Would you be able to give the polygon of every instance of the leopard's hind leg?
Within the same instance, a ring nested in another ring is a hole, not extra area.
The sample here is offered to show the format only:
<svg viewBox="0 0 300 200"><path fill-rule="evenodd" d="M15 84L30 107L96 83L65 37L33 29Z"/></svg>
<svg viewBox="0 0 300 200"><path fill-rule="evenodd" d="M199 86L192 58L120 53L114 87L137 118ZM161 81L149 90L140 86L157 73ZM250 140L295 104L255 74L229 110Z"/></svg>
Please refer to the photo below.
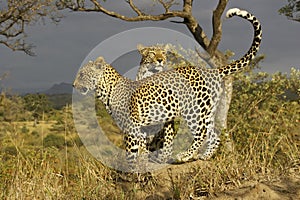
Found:
<svg viewBox="0 0 300 200"><path fill-rule="evenodd" d="M174 138L176 135L176 133L174 125L174 121L172 120L173 121L166 122L160 132L157 133L149 145L150 145L150 151L154 152L153 153L151 159L155 161L160 163L164 163L170 161L173 149L173 144Z"/></svg>

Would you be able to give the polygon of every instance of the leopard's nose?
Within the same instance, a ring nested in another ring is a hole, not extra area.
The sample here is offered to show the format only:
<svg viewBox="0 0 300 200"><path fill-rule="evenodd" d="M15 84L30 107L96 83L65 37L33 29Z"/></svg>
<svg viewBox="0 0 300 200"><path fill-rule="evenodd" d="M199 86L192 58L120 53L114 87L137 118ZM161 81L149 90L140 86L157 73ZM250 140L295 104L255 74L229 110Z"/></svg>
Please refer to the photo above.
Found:
<svg viewBox="0 0 300 200"><path fill-rule="evenodd" d="M164 59L157 59L157 61L161 64L163 60Z"/></svg>

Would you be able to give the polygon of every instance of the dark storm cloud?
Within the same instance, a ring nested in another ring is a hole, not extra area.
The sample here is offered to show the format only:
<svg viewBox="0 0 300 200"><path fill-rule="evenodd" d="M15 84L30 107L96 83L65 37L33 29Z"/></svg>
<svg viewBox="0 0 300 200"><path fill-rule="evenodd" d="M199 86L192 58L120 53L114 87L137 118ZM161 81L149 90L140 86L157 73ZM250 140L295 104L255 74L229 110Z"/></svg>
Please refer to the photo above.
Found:
<svg viewBox="0 0 300 200"><path fill-rule="evenodd" d="M167 21L163 22L141 22L131 23L118 20L99 13L75 13L65 12L66 17L57 25L47 23L45 26L39 25L28 28L28 37L27 41L37 46L35 50L37 57L31 57L19 52L13 52L3 46L0 46L0 74L9 71L10 75L4 82L0 83L11 88L46 88L55 83L72 81L81 63L89 52L100 42L113 35L123 31L138 27L155 26L168 28L185 33L190 36L190 34L184 25L171 23ZM259 18L263 25L263 41L260 53L264 53L267 57L263 65L265 71L273 72L278 70L283 71L288 71L291 66L299 67L299 50L300 42L299 38L300 28L300 24L295 22L289 21L285 17L278 14L278 9L284 5L285 1L279 0L231 0L227 8L236 7L243 8L252 12ZM250 25L243 20L237 18L233 19L224 20L223 27L224 28L222 41L220 45L221 50L229 49L236 52L236 58L244 53L249 46L252 39L252 30ZM194 14L208 35L211 36L211 14L216 5L217 1L195 1L193 10ZM123 13L128 13L129 9L124 8L125 4L118 1L107 1L109 8L119 11ZM128 64L124 60L124 65ZM141 1L142 4L147 1ZM157 11L153 8L153 12Z"/></svg>

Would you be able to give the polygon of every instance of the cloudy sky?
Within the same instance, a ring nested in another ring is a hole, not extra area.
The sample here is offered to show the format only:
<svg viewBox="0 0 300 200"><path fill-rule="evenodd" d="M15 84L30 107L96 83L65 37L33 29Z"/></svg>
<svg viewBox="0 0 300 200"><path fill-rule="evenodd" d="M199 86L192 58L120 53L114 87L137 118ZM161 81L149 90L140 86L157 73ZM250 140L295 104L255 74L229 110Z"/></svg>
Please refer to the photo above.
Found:
<svg viewBox="0 0 300 200"><path fill-rule="evenodd" d="M27 29L28 36L27 41L37 46L34 50L37 56L31 57L21 52L13 52L4 46L0 46L0 75L4 73L9 73L9 75L4 81L0 82L0 86L13 89L33 89L37 90L45 89L56 83L66 82L71 83L78 69L83 61L90 55L100 54L105 56L114 55L107 60L112 63L120 53L119 49L122 49L122 53L115 63L123 66L128 69L138 65L140 59L133 50L137 42L141 42L147 44L152 43L156 43L155 39L160 43L174 36L154 31L157 29L144 29L147 27L165 28L171 31L179 31L182 35L191 36L187 29L184 25L172 23L168 21L160 22L126 22L112 18L100 13L78 13L64 12L65 18L57 25L50 23L43 24L38 24ZM287 2L284 0L231 0L227 8L236 7L245 9L251 12L259 18L262 24L263 30L263 42L259 53L267 55L262 65L262 71L275 72L277 71L288 72L291 67L300 68L300 55L299 51L300 45L300 23L294 22L286 19L286 17L279 15L278 10ZM236 59L248 49L252 39L252 31L251 26L243 20L236 18L228 20L223 20L223 36L219 49L222 51L229 49L236 53L235 57ZM199 23L203 28L207 35L211 36L211 19L212 11L217 4L217 0L195 0L194 5L193 12ZM107 1L107 7L126 14L130 11L125 8L126 5L120 1ZM148 3L150 0L141 0L139 4L145 7L149 6L148 11L155 13L159 11ZM143 32L137 36L136 28L140 28ZM103 46L102 44L117 38L113 43L107 43ZM99 51L92 51L98 44ZM144 34L146 30L150 30L150 35ZM124 35L124 30L127 37L120 41ZM123 47L128 45L131 47L123 49ZM183 40L175 40L179 43ZM128 51L124 57L125 50ZM151 40L147 39L151 36Z"/></svg>

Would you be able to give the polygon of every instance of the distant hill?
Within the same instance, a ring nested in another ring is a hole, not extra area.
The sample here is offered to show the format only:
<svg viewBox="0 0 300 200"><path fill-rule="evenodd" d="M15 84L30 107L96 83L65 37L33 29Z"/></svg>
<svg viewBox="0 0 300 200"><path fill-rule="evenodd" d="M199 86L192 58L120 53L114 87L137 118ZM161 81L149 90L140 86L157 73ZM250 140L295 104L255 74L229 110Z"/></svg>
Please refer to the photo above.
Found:
<svg viewBox="0 0 300 200"><path fill-rule="evenodd" d="M68 83L62 82L63 83L55 84L53 86L46 90L39 92L39 93L47 95L49 100L52 104L55 109L60 109L64 106L68 104L71 104L72 100L72 95L73 89L72 84Z"/></svg>
<svg viewBox="0 0 300 200"><path fill-rule="evenodd" d="M39 92L40 93L49 95L62 94L72 94L73 88L72 89L72 84L68 83L67 83L61 82L63 83L55 84L50 88L46 90Z"/></svg>

